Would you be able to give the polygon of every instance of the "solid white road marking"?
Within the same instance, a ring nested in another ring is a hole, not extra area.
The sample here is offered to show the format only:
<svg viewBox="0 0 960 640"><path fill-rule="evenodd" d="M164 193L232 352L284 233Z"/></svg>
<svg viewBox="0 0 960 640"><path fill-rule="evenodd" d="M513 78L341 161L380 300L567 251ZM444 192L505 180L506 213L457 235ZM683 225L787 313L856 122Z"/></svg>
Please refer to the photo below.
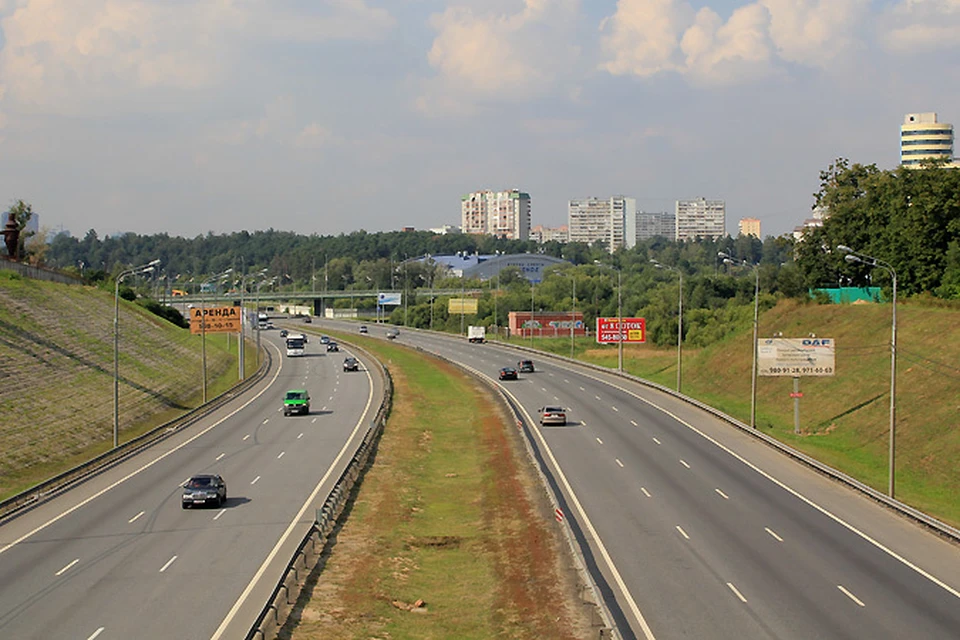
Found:
<svg viewBox="0 0 960 640"><path fill-rule="evenodd" d="M282 458L285 454L285 452L279 452L281 453L277 456L277 460L278 459Z"/></svg>
<svg viewBox="0 0 960 640"><path fill-rule="evenodd" d="M221 509L221 511L212 519L215 521L217 520L225 513L226 509Z"/></svg>
<svg viewBox="0 0 960 640"><path fill-rule="evenodd" d="M62 568L62 569L55 573L56 576L60 576L67 571L72 567L79 562L79 558L77 558Z"/></svg>
<svg viewBox="0 0 960 640"><path fill-rule="evenodd" d="M677 524L676 528L681 535L686 539L689 540L690 538L686 532L678 525Z"/></svg>
<svg viewBox="0 0 960 640"><path fill-rule="evenodd" d="M690 469L691 468L689 464L687 463L682 459L679 460L680 464L681 464L688 469Z"/></svg>
<svg viewBox="0 0 960 640"><path fill-rule="evenodd" d="M729 500L729 498L723 491L718 488L714 490L716 491L716 493L720 495L722 497L727 500Z"/></svg>
<svg viewBox="0 0 960 640"><path fill-rule="evenodd" d="M650 493L643 487L641 487L641 491L643 492L645 496L649 498L652 497Z"/></svg>
<svg viewBox="0 0 960 640"><path fill-rule="evenodd" d="M858 605L861 607L865 607L865 604L844 587L841 585L837 585L838 589Z"/></svg>
<svg viewBox="0 0 960 640"><path fill-rule="evenodd" d="M178 557L177 555L174 555L171 559L167 561L159 571L160 573L165 572L166 569L169 568Z"/></svg>
<svg viewBox="0 0 960 640"><path fill-rule="evenodd" d="M597 436L596 440L598 443L602 445L603 443L603 441L598 437Z"/></svg>
<svg viewBox="0 0 960 640"><path fill-rule="evenodd" d="M300 433L297 437L297 439L301 439L302 438L304 434L302 433Z"/></svg>
<svg viewBox="0 0 960 640"><path fill-rule="evenodd" d="M623 463L618 459L615 459L616 463L622 468L624 467Z"/></svg>
<svg viewBox="0 0 960 640"><path fill-rule="evenodd" d="M250 484L252 485L257 483L261 477L261 476L258 475L252 480Z"/></svg>
<svg viewBox="0 0 960 640"><path fill-rule="evenodd" d="M134 522L142 516L144 515L144 511L141 511L129 520L128 519L128 523L132 523Z"/></svg>
<svg viewBox="0 0 960 640"><path fill-rule="evenodd" d="M775 532L769 528L765 527L765 531L775 539L779 542L783 542L783 539Z"/></svg>
<svg viewBox="0 0 960 640"><path fill-rule="evenodd" d="M656 437L652 437L653 441L658 445L662 444L661 443Z"/></svg>
<svg viewBox="0 0 960 640"><path fill-rule="evenodd" d="M216 457L215 461L218 461L225 457L225 453L221 453L220 455Z"/></svg>
<svg viewBox="0 0 960 640"><path fill-rule="evenodd" d="M637 422L633 420L631 420L631 424L634 426L639 426Z"/></svg>
<svg viewBox="0 0 960 640"><path fill-rule="evenodd" d="M89 636L87 640L94 640L103 632L105 628L104 627L100 627L90 636Z"/></svg>
<svg viewBox="0 0 960 640"><path fill-rule="evenodd" d="M727 581L727 585L735 595L739 598L741 602L746 603L747 601L745 598L733 584Z"/></svg>

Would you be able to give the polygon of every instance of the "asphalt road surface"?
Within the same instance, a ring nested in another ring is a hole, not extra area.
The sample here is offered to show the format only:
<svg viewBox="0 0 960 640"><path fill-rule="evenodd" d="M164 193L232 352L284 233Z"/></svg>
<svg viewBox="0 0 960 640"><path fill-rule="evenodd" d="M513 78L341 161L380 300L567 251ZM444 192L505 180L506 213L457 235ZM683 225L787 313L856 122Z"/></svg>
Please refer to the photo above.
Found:
<svg viewBox="0 0 960 640"><path fill-rule="evenodd" d="M0 526L0 637L15 639L197 639L243 637L269 596L284 567L314 519L314 515L370 425L382 395L382 381L362 354L329 354L311 339L304 358L283 357L277 330L262 333L273 354L273 366L265 380L206 419L78 487ZM181 485L191 474L220 473L228 485L228 502L220 508L181 509ZM283 417L282 402L285 390L307 388L313 401L310 415ZM348 355L357 355L362 363L360 372L343 373L341 360Z"/></svg>
<svg viewBox="0 0 960 640"><path fill-rule="evenodd" d="M615 376L492 344L470 344L464 339L402 329L396 341L437 353L494 379L499 368L532 357L538 371L499 384L525 409L535 430L538 450L551 467L553 479L562 490L565 508L593 574L624 638L797 639L960 639L960 548L901 518L867 498L824 477L726 423L674 397ZM568 408L568 427L541 427L536 423L537 407L555 403ZM356 331L356 324L326 322L325 327ZM372 336L384 337L385 327L369 324Z"/></svg>

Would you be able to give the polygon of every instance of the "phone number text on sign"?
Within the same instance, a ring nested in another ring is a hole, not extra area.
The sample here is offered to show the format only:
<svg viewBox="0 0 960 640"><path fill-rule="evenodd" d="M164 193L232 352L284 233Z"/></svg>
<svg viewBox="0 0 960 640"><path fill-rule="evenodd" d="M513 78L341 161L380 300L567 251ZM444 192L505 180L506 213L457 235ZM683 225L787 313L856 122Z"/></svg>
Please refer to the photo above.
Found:
<svg viewBox="0 0 960 640"><path fill-rule="evenodd" d="M596 322L596 341L600 344L618 343L622 341L626 343L644 343L646 334L645 327L645 318L621 318L622 328L618 324L618 318L614 317L610 318L597 317Z"/></svg>

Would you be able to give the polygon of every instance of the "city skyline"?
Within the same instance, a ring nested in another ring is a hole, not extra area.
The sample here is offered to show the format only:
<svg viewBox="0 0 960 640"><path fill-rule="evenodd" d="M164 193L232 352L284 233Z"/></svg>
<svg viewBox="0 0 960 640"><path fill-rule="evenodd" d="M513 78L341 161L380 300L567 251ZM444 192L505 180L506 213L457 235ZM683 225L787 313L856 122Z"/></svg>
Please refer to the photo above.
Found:
<svg viewBox="0 0 960 640"><path fill-rule="evenodd" d="M29 201L48 227L81 236L90 228L105 236L127 231L185 236L269 229L321 235L456 225L458 197L479 188L520 189L531 195L532 226L555 228L566 223L569 200L629 193L640 211L672 211L676 200L723 199L727 207L727 233L735 236L737 219L756 218L767 235L785 235L810 216L820 173L839 157L889 170L898 165L903 114L937 112L943 122L957 122L960 13L949 3L924 0L475 0L404 2L372 0L171 3L160 0L0 0L0 205Z"/></svg>

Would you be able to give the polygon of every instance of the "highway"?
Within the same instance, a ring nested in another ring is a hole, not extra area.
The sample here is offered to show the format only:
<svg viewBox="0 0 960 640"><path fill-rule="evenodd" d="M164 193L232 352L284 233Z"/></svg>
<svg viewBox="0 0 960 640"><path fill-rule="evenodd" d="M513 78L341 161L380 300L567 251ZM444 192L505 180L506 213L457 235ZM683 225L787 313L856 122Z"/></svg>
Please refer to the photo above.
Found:
<svg viewBox="0 0 960 640"><path fill-rule="evenodd" d="M495 380L498 369L532 356L538 371L500 384L527 414L535 430L538 449L551 466L553 480L563 489L564 509L624 638L798 639L825 638L953 639L960 637L960 547L942 539L788 457L708 413L669 395L612 375L491 344L472 345L462 339L403 329L396 341L442 355ZM568 407L567 427L539 427L535 410L546 403ZM326 321L324 326L356 332L356 325ZM382 336L384 327L371 325L371 335Z"/></svg>
<svg viewBox="0 0 960 640"><path fill-rule="evenodd" d="M303 358L283 357L277 330L261 335L274 361L268 376L251 391L235 399L205 419L73 489L0 526L0 637L45 640L159 638L198 639L243 637L275 585L287 561L313 521L314 515L371 423L382 396L383 382L362 353L328 354L312 339ZM221 508L181 509L181 486L191 474L220 473L228 485L228 502ZM308 389L312 402L310 415L283 417L282 396L290 388ZM342 372L342 359L355 354L363 363L359 372Z"/></svg>

